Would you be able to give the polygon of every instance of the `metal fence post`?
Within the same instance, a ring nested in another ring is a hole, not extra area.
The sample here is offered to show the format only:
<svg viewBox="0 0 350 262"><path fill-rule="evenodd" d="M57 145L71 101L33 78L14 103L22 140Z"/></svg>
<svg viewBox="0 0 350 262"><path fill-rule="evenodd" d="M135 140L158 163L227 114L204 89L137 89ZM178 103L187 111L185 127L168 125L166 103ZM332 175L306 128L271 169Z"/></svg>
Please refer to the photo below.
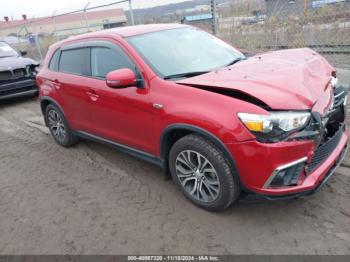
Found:
<svg viewBox="0 0 350 262"><path fill-rule="evenodd" d="M32 29L34 30L32 30L34 34L35 45L37 49L39 54L40 60L42 62L44 58L42 52L40 43L40 39L39 34L36 30L36 24L34 20L35 20L35 16L33 16L32 21ZM29 32L25 23L25 27L28 35L29 35Z"/></svg>
<svg viewBox="0 0 350 262"><path fill-rule="evenodd" d="M87 15L87 12L86 12L88 5L89 7L90 2L88 2L84 8L83 11L84 12L84 16L86 24L87 29L88 33L90 31L90 27Z"/></svg>
<svg viewBox="0 0 350 262"><path fill-rule="evenodd" d="M55 10L52 15L53 30L53 34L56 38L56 29L57 31L56 24L56 19L55 15L57 11L58 10Z"/></svg>
<svg viewBox="0 0 350 262"><path fill-rule="evenodd" d="M211 0L211 5L212 21L212 31L215 36L217 33L217 5L216 0Z"/></svg>
<svg viewBox="0 0 350 262"><path fill-rule="evenodd" d="M308 12L309 5L308 7L309 4L309 1L308 0L304 0L304 16L306 19Z"/></svg>
<svg viewBox="0 0 350 262"><path fill-rule="evenodd" d="M36 46L39 53L40 58L41 62L42 62L44 58L42 52L40 42L40 38L38 34L36 36Z"/></svg>
<svg viewBox="0 0 350 262"><path fill-rule="evenodd" d="M132 5L132 0L128 0L129 4L129 8L130 18L131 25L135 25L134 18L133 10Z"/></svg>

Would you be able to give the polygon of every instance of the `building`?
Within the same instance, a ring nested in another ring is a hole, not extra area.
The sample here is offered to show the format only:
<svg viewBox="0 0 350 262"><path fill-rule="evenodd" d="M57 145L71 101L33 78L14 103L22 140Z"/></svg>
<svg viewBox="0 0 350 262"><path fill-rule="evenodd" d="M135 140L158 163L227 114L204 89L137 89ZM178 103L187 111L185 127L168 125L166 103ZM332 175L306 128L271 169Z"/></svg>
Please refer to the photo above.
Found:
<svg viewBox="0 0 350 262"><path fill-rule="evenodd" d="M196 6L195 7L195 8L197 12L201 12L210 11L210 5L198 5Z"/></svg>
<svg viewBox="0 0 350 262"><path fill-rule="evenodd" d="M246 16L252 14L256 15L257 13L261 14L265 14L268 16L276 16L280 17L297 16L303 15L305 10L310 11L316 11L320 8L330 6L344 5L350 9L350 0L231 0L226 2L219 4L220 7L223 11L227 10L235 14L236 17L238 13L242 16Z"/></svg>
<svg viewBox="0 0 350 262"><path fill-rule="evenodd" d="M178 9L174 11L176 12L172 12L170 13L180 15L185 14L196 14L210 11L210 5L206 5L202 4L204 5L196 5L196 6L184 9Z"/></svg>
<svg viewBox="0 0 350 262"><path fill-rule="evenodd" d="M314 0L313 2L312 0L311 6L312 4L312 8L319 8L327 5L341 3L347 2L347 0Z"/></svg>
<svg viewBox="0 0 350 262"><path fill-rule="evenodd" d="M88 31L95 31L103 29L116 27L125 25L128 22L123 9L112 9L86 12L72 13L53 17L25 18L21 20L5 21L6 20L0 22L0 36L4 37L11 35L26 35L33 34L37 35L54 34L58 36L73 35L87 32Z"/></svg>
<svg viewBox="0 0 350 262"><path fill-rule="evenodd" d="M266 11L268 16L276 15L281 17L294 16L299 16L303 15L305 10L312 11L312 10L316 11L319 7L320 8L327 6L337 5L341 4L347 6L345 7L350 8L350 0L266 0Z"/></svg>
<svg viewBox="0 0 350 262"><path fill-rule="evenodd" d="M189 24L200 28L206 31L211 31L212 29L212 23L213 17L211 13L205 13L207 14L189 15L184 17L181 22L185 24Z"/></svg>
<svg viewBox="0 0 350 262"><path fill-rule="evenodd" d="M245 15L250 14L254 11L258 11L263 12L265 11L265 0L233 0L221 3L218 5L220 10L225 11L225 10L235 14L238 13L242 15Z"/></svg>

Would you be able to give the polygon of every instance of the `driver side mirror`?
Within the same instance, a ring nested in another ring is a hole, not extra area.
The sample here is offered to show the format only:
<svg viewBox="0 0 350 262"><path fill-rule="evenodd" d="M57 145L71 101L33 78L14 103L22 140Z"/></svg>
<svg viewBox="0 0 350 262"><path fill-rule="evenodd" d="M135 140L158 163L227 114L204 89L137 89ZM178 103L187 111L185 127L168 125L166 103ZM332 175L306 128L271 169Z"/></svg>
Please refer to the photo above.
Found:
<svg viewBox="0 0 350 262"><path fill-rule="evenodd" d="M21 56L26 56L27 55L27 51L23 50L21 50L20 53Z"/></svg>
<svg viewBox="0 0 350 262"><path fill-rule="evenodd" d="M123 88L127 87L136 86L137 85L137 81L135 73L131 70L127 68L123 68L123 69L116 70L111 72L107 74L106 79L106 85L112 88Z"/></svg>

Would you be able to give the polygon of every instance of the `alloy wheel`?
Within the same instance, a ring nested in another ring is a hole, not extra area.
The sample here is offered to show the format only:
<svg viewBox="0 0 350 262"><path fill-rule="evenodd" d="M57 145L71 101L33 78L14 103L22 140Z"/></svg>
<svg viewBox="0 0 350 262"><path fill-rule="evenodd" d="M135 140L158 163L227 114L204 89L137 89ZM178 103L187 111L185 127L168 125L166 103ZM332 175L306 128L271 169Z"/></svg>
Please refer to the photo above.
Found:
<svg viewBox="0 0 350 262"><path fill-rule="evenodd" d="M48 113L48 125L54 137L59 141L64 141L66 137L66 131L64 123L62 118L58 112L54 110L50 110Z"/></svg>
<svg viewBox="0 0 350 262"><path fill-rule="evenodd" d="M220 183L219 178L215 169L208 159L198 152L191 150L184 150L178 154L175 164L176 174L179 180L181 185L188 194L192 197L200 201L205 202L212 202L216 200L219 195L220 191Z"/></svg>

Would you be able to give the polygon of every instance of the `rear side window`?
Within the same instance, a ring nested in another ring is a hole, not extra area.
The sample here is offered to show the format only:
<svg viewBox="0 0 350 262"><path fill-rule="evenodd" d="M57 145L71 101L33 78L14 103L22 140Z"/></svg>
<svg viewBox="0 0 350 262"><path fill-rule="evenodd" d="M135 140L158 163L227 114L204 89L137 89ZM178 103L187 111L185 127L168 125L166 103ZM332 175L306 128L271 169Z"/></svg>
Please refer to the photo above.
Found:
<svg viewBox="0 0 350 262"><path fill-rule="evenodd" d="M119 48L112 49L107 47L91 47L91 70L92 76L101 78L105 78L108 73L112 71L124 68L128 68L134 71L136 66L133 66L130 60L126 56L123 51Z"/></svg>
<svg viewBox="0 0 350 262"><path fill-rule="evenodd" d="M85 68L86 62L86 49L84 48L80 48L76 49L62 50L59 63L59 71L62 72L70 73L80 75L84 75Z"/></svg>
<svg viewBox="0 0 350 262"><path fill-rule="evenodd" d="M56 50L50 61L49 65L49 69L53 71L58 71L58 67L60 52L59 48L58 50Z"/></svg>

